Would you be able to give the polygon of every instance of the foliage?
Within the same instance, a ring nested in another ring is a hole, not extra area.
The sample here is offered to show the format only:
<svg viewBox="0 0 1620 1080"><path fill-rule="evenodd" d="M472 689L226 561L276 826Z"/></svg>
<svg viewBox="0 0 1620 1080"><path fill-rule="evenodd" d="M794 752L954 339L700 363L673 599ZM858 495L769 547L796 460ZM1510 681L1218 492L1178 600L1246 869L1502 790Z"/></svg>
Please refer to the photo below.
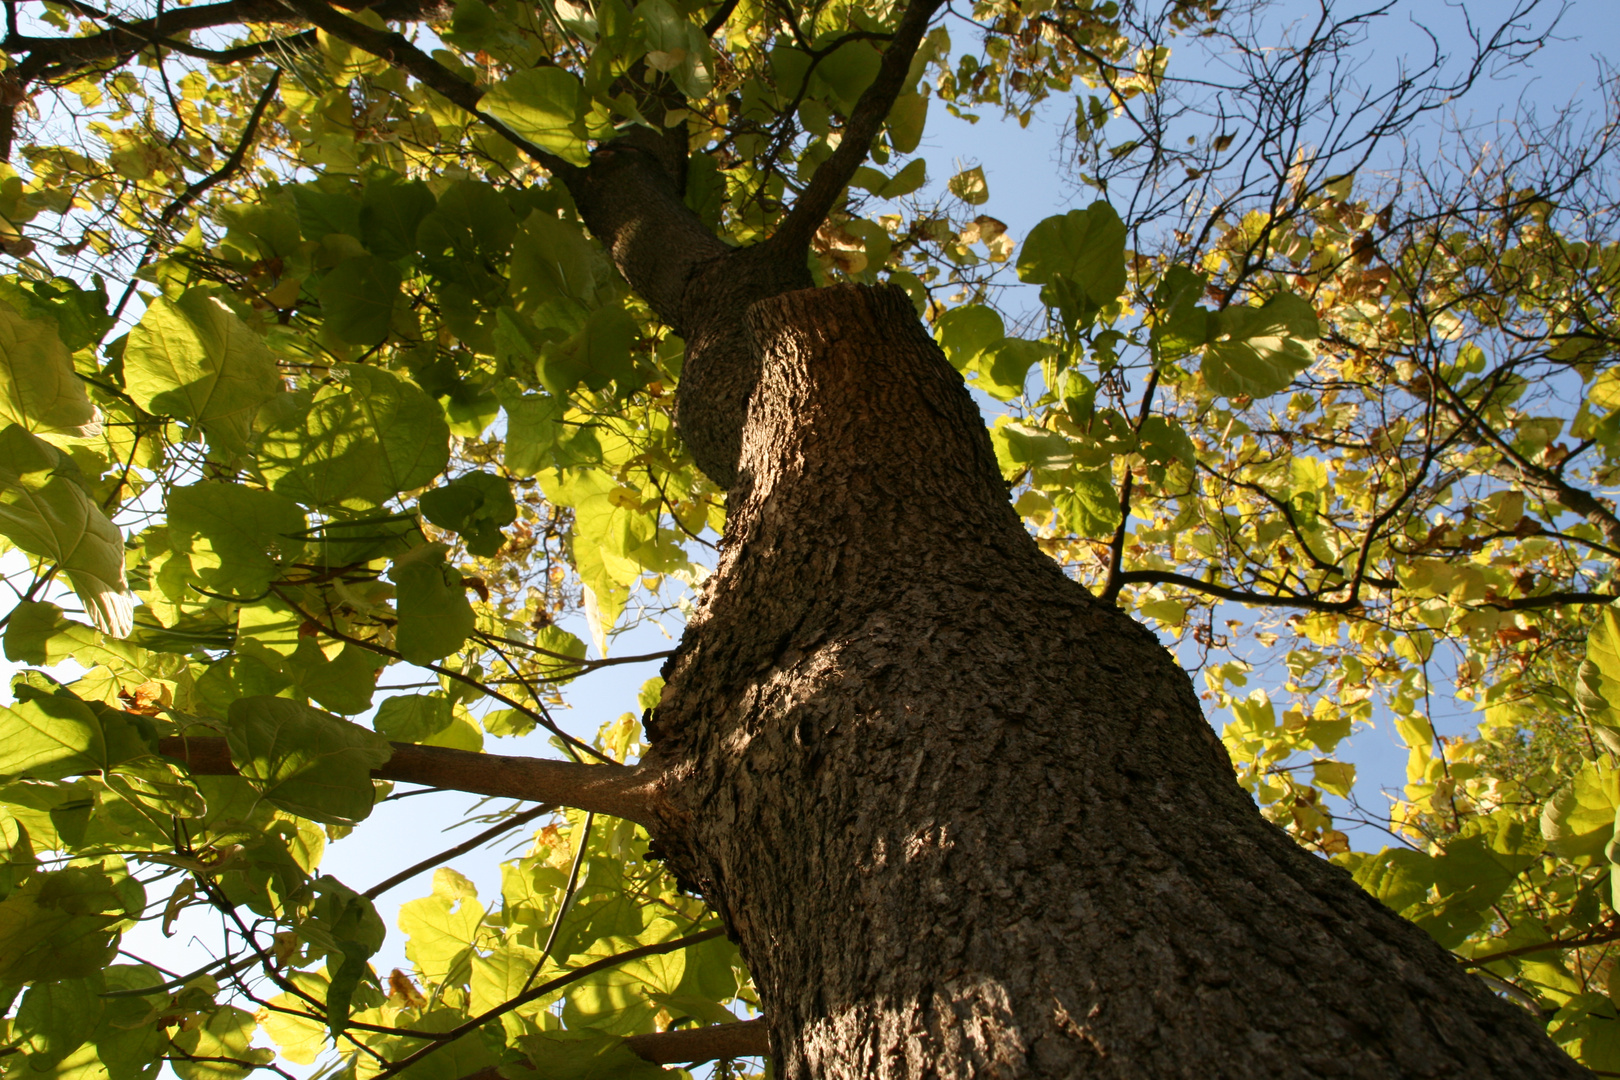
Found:
<svg viewBox="0 0 1620 1080"><path fill-rule="evenodd" d="M11 45L3 134L21 168L0 183L0 242L16 264L0 293L0 530L22 572L3 636L6 659L38 669L76 661L74 682L27 670L0 725L0 1000L11 1002L0 1052L32 1071L231 1080L282 1059L380 1076L650 1076L633 1036L731 1021L759 1003L719 920L665 872L636 823L558 810L503 868L498 902L445 866L399 916L412 973L371 968L387 931L368 893L320 872L323 850L395 792L374 774L411 746L466 751L543 728L574 761L630 762L644 749L633 713L582 742L551 717L571 681L605 666L616 634L679 610L724 522L724 493L694 467L672 421L685 345L621 279L556 173L629 132L684 133L687 207L731 244L768 237L841 145L910 6L737 4L386 3L361 11L301 1L274 15L171 22L54 4ZM1213 4L1176 2L1137 22L1113 4L980 2L967 22L971 48L936 24L922 38L869 150L811 243L816 280L889 281L910 292L951 362L994 403L991 439L1023 514L1047 551L1104 595L1193 647L1238 774L1270 816L1548 1022L1552 1035L1589 1066L1620 1072L1613 833L1620 808L1620 623L1612 609L1620 520L1603 496L1620 454L1620 239L1602 181L1617 136L1612 111L1593 133L1561 129L1396 197L1352 175L1359 135L1342 133L1251 182L1219 187L1222 160L1266 161L1292 127L1266 104L1333 56L1331 33L1275 52L1248 73L1258 135L1207 128L1177 153L1170 36L1233 37ZM1102 197L1016 237L981 209L993 198L981 169L960 170L930 202L919 147L929 109L1001 108L1025 124L1043 100L1074 99L1080 169ZM1374 719L1394 724L1409 750L1408 785L1383 820L1394 846L1353 852L1341 819L1373 816L1339 747ZM122 931L194 908L219 912L230 953L179 978L115 951ZM1419 74L1367 126L1399 132L1460 87ZM1433 700L1448 689L1479 712L1474 735L1441 738ZM204 770L179 740L223 739L232 769ZM429 692L381 696L386 669L420 672ZM495 813L494 836L539 814ZM71 145L63 110L81 117L84 143Z"/></svg>

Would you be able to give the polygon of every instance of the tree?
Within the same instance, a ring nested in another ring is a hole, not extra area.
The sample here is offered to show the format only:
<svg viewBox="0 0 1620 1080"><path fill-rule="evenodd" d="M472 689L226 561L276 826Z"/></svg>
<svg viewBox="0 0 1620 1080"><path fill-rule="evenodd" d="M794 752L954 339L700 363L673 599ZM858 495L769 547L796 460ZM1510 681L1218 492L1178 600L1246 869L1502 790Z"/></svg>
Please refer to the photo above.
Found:
<svg viewBox="0 0 1620 1080"><path fill-rule="evenodd" d="M1610 599L1613 510L1595 490L1609 466L1616 245L1599 175L1614 140L1548 132L1546 169L1508 158L1373 212L1352 176L1382 146L1525 46L1532 3L1477 40L1458 75L1440 60L1340 114L1348 82L1328 77L1373 13L1323 18L1299 39L1268 49L1212 4L977 6L982 52L955 61L936 0L876 6L374 3L237 0L120 16L73 0L26 22L9 6L4 141L25 163L0 192L16 274L0 288L7 357L1 531L32 563L4 632L8 659L90 669L71 685L28 671L4 720L0 981L16 1003L6 1046L22 1070L233 1078L272 1063L256 1025L295 1063L336 1044L357 1076L634 1075L670 1063L770 1052L780 1075L1582 1075L1544 1031L1602 1070L1616 1045L1584 951L1615 936L1606 878L1615 804L1607 679L1620 678L1620 625L1600 621L1580 661L1584 603ZM370 969L384 932L373 897L318 871L320 853L402 782L539 803L493 822L492 836L567 806L511 868L493 913L449 869L400 915L415 975ZM1324 757L1298 782L1290 754L1331 749L1363 711L1343 689L1382 684L1407 725L1433 684L1419 624L1466 649L1457 683L1520 711L1492 719L1501 753L1468 775L1421 737L1423 791L1394 824L1423 847L1353 854L1320 795L1349 791L1348 765ZM974 169L951 179L954 206L875 212L923 186L917 148L930 102L1024 113L1080 82L1082 139L1134 124L1138 135L1079 157L1104 200L1041 223L1014 251ZM1234 699L1235 660L1205 673L1238 720L1217 739L1182 668L1124 606L1179 632L1200 609L1213 650L1215 608L1206 598L1307 612L1285 660L1312 712ZM600 667L631 603L655 610L702 580L679 645L633 715L582 742L550 716L562 685ZM1166 73L1170 36L1238 45L1254 115L1171 150L1202 104ZM115 960L120 929L202 904L220 913L232 952L189 976ZM1019 334L988 301L1009 264L1044 307ZM479 753L484 738L547 730L568 762ZM53 92L96 114L81 148L51 143ZM1572 425L1532 408L1538 382L1590 391ZM124 290L51 272L52 258L123 267ZM433 692L377 698L378 671L423 669ZM962 375L1008 408L987 430ZM555 624L577 602L598 652ZM691 554L724 529L712 575ZM1448 517L1456 489L1480 509Z"/></svg>

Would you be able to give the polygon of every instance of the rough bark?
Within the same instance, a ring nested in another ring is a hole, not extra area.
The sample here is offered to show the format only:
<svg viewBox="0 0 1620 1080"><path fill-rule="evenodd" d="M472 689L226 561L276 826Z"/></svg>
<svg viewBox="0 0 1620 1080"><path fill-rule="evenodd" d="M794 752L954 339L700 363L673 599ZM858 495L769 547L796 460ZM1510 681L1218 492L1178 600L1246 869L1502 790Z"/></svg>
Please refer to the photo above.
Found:
<svg viewBox="0 0 1620 1080"><path fill-rule="evenodd" d="M634 141L622 138L594 155L590 168L564 176L584 221L605 246L623 276L671 328L686 340L683 368L677 391L677 422L686 445L700 469L725 488L735 481L742 428L759 368L741 313L758 300L812 285L804 249L772 242L736 249L722 242L685 204L669 163Z"/></svg>
<svg viewBox="0 0 1620 1080"><path fill-rule="evenodd" d="M794 1079L951 1077L1548 1077L1585 1075L1522 1010L1494 996L1423 933L1373 901L1341 870L1303 851L1256 812L1201 711L1187 676L1147 630L1068 579L1036 546L1009 505L980 415L900 291L844 287L790 293L754 305L749 323L763 372L749 413L722 561L667 669L666 701L650 716L651 764L664 770L656 831L669 863L724 913L760 988L781 1076Z"/></svg>

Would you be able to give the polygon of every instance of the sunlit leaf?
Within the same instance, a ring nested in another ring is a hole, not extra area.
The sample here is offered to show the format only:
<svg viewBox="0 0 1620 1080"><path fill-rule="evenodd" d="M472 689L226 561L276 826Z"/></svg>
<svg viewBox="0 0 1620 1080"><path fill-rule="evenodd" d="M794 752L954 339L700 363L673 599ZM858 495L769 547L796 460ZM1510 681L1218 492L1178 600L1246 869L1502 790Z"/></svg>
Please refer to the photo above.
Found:
<svg viewBox="0 0 1620 1080"><path fill-rule="evenodd" d="M132 399L148 412L172 416L200 426L212 444L229 456L248 451L252 438L254 418L261 406L281 390L275 363L266 346L222 303L203 289L189 290L179 300L155 299L131 333L124 351L125 384Z"/></svg>
<svg viewBox="0 0 1620 1080"><path fill-rule="evenodd" d="M49 444L13 424L0 431L0 533L26 552L48 560L63 570L97 628L114 637L123 638L132 631L134 602L125 579L123 537L80 485L73 462Z"/></svg>
<svg viewBox="0 0 1620 1080"><path fill-rule="evenodd" d="M387 761L391 752L386 740L364 728L286 698L262 697L243 698L230 704L227 734L232 760L240 774L252 783L266 800L293 813L328 824L349 825L369 815L375 798L369 772Z"/></svg>

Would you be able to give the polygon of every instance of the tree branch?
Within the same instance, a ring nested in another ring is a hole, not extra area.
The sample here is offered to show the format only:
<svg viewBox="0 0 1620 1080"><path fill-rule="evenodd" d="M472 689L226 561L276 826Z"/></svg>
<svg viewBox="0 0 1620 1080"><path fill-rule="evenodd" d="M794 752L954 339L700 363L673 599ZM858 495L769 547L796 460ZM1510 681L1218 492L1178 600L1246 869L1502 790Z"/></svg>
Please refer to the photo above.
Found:
<svg viewBox="0 0 1620 1080"><path fill-rule="evenodd" d="M1480 607L1502 610L1532 610L1565 605L1605 604L1620 599L1620 594L1563 591L1532 596L1506 599L1491 599L1481 603Z"/></svg>
<svg viewBox="0 0 1620 1080"><path fill-rule="evenodd" d="M737 6L739 0L725 0L722 4L704 25L704 37L711 37L723 27Z"/></svg>
<svg viewBox="0 0 1620 1080"><path fill-rule="evenodd" d="M553 803L633 821L651 830L653 826L653 791L658 772L641 767L612 764L591 765L546 759L490 754L393 742L393 757L372 772L373 778L496 797ZM193 737L167 737L159 741L158 753L182 762L197 775L233 775L238 773L223 736Z"/></svg>
<svg viewBox="0 0 1620 1080"><path fill-rule="evenodd" d="M454 846L433 855L379 882L360 894L369 899L374 899L390 889L423 871L436 867L449 860L474 849L544 814L557 809L553 804L543 803L519 814L501 820L491 827Z"/></svg>
<svg viewBox="0 0 1620 1080"><path fill-rule="evenodd" d="M400 33L378 30L342 14L321 0L281 0L286 6L329 34L390 63L475 117L556 176L578 171L578 167L536 146L478 107L483 92L419 49Z"/></svg>
<svg viewBox="0 0 1620 1080"><path fill-rule="evenodd" d="M766 1056L770 1053L768 1029L764 1017L747 1021L632 1036L626 1039L630 1049L645 1060L658 1064L694 1063L733 1058Z"/></svg>
<svg viewBox="0 0 1620 1080"><path fill-rule="evenodd" d="M629 1036L625 1041L629 1049L644 1060L657 1064L695 1064L718 1060L769 1056L768 1030L764 1017L751 1020L693 1028L687 1028ZM505 1080L498 1067L489 1067L465 1076L460 1080Z"/></svg>
<svg viewBox="0 0 1620 1080"><path fill-rule="evenodd" d="M241 169L249 149L257 136L258 128L279 87L281 73L279 69L274 71L261 92L245 124L237 145L218 169L187 186L159 215L159 225L164 228L170 225L176 216L212 188ZM137 276L132 270L127 286L112 311L112 319L119 319L136 290ZM143 267L154 253L161 234L161 229L151 236L135 269Z"/></svg>
<svg viewBox="0 0 1620 1080"><path fill-rule="evenodd" d="M871 143L905 85L911 62L926 32L933 15L944 0L911 0L901 17L893 37L883 55L877 76L861 95L844 126L839 147L816 170L811 181L767 243L788 251L806 248L868 154Z"/></svg>
<svg viewBox="0 0 1620 1080"><path fill-rule="evenodd" d="M165 9L160 17L130 22L115 19L84 4L70 4L80 14L93 20L109 20L112 28L87 36L46 38L8 34L3 46L9 54L26 53L40 69L54 64L68 72L104 60L137 52L155 42L165 47L177 48L171 41L176 35L240 24L296 22L297 16L279 0L229 0L219 3ZM384 19L419 20L434 18L447 10L442 0L387 0L373 5L360 1L341 5L356 10L369 8Z"/></svg>
<svg viewBox="0 0 1620 1080"><path fill-rule="evenodd" d="M1476 967L1502 959L1562 949L1573 949L1620 940L1620 929L1610 926L1585 934L1566 939L1553 939L1542 943L1507 949L1472 957L1461 958L1465 967Z"/></svg>
<svg viewBox="0 0 1620 1080"><path fill-rule="evenodd" d="M1172 584L1227 600L1252 606L1269 607L1273 606L1302 608L1308 610L1338 613L1347 613L1362 606L1360 602L1352 600L1328 601L1309 596L1272 595L1256 593L1203 581L1188 575L1168 571L1141 570L1120 572L1117 579L1120 584Z"/></svg>

